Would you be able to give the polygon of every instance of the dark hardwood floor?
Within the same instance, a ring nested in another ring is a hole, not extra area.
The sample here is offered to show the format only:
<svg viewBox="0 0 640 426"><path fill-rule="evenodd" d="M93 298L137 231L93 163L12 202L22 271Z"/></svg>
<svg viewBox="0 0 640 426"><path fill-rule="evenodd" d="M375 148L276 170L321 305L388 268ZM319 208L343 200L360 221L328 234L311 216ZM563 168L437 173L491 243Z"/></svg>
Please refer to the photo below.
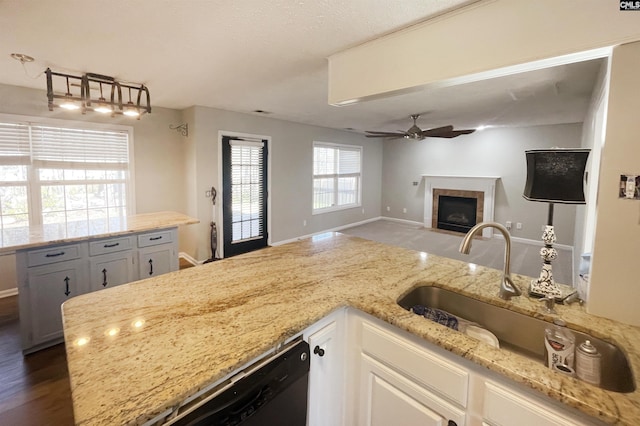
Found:
<svg viewBox="0 0 640 426"><path fill-rule="evenodd" d="M0 425L23 426L50 425L60 426L73 425L73 417L71 396L64 345L60 344L24 357L21 352L18 307L18 296L13 296L0 299Z"/></svg>

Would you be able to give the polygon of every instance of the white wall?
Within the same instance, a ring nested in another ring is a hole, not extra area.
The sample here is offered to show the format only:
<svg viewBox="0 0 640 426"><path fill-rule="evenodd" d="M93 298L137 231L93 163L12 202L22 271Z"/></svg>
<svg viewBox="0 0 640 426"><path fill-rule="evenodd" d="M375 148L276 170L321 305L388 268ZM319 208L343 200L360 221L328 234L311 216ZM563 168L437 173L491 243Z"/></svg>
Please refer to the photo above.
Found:
<svg viewBox="0 0 640 426"><path fill-rule="evenodd" d="M581 143L581 123L572 124L518 128L491 128L453 139L427 139L422 141L404 140L390 140L384 142L383 160L382 207L384 216L423 222L425 185L420 175L501 176L496 188L495 222L513 221L514 226L511 231L512 236L540 241L542 233L541 227L546 223L548 204L528 201L522 197L526 176L525 150L555 147L571 148L579 147ZM557 205L554 211L554 222L559 244L573 245L574 233L575 205ZM514 228L517 221L523 224L522 231ZM413 186L412 181L419 181L419 186ZM407 214L401 213L406 206ZM387 206L391 207L391 212L386 211Z"/></svg>
<svg viewBox="0 0 640 426"><path fill-rule="evenodd" d="M596 228L591 274L588 312L598 315L605 316L635 325L640 325L640 314L637 306L640 299L640 285L638 285L638 255L640 251L640 201L625 200L618 197L620 174L640 174L640 121L637 116L640 109L640 42L615 47L611 61L611 66L605 142L602 153L598 194Z"/></svg>
<svg viewBox="0 0 640 426"><path fill-rule="evenodd" d="M189 247L196 247L192 255L200 261L210 258L209 237L212 208L210 199L205 197L205 192L214 185L218 191L218 208L222 197L218 166L219 145L218 136L220 131L266 136L272 139L269 153L270 163L270 242L275 243L320 231L380 216L382 148L381 141L372 141L354 133L272 119L267 117L239 113L203 107L192 107L184 114L189 117L190 135L186 170L189 175L195 172L195 179L189 178L188 197L190 201L187 213L201 220L201 224L188 227ZM312 141L319 141L360 145L364 147L362 207L317 215L312 215ZM221 210L217 211L218 230L222 222Z"/></svg>
<svg viewBox="0 0 640 426"><path fill-rule="evenodd" d="M127 117L104 117L94 113L84 115L59 109L49 112L47 106L46 91L5 85L0 85L0 113L52 118L88 122L109 123L134 126L134 157L136 213L143 213L166 210L183 211L186 200L185 188L184 138L175 131L169 129L169 125L179 124L183 118L180 111L162 108L153 108L152 113L143 117L139 120L132 120ZM16 262L13 255L0 256L0 265L2 272L0 276L0 291L16 287L15 268L9 267Z"/></svg>

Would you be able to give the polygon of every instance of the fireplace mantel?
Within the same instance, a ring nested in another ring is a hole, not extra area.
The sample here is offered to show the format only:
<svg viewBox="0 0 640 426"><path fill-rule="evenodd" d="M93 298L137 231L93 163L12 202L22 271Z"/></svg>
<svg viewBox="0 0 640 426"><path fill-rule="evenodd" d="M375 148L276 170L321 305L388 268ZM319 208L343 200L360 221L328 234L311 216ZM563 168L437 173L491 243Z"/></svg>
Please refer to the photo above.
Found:
<svg viewBox="0 0 640 426"><path fill-rule="evenodd" d="M489 176L457 176L435 175L421 175L425 182L424 217L424 226L427 228L432 228L433 212L433 189L439 189L473 191L479 191L484 193L483 214L483 221L486 222L494 221L495 189L496 183L501 177ZM493 235L493 228L485 228L482 233L483 237L491 238Z"/></svg>

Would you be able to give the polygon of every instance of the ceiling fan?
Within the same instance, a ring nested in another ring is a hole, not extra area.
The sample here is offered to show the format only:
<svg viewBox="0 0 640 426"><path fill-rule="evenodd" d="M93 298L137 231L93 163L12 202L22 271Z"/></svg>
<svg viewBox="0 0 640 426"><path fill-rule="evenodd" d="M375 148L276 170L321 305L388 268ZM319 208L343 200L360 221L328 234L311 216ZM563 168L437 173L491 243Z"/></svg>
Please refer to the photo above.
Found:
<svg viewBox="0 0 640 426"><path fill-rule="evenodd" d="M403 138L421 140L428 137L443 138L454 138L458 136L473 133L476 129L454 130L452 125L450 125L424 130L420 129L416 123L421 114L415 114L410 116L413 120L413 126L406 131L392 132L368 131L364 131L367 133L366 137L373 138L377 137L386 138Z"/></svg>

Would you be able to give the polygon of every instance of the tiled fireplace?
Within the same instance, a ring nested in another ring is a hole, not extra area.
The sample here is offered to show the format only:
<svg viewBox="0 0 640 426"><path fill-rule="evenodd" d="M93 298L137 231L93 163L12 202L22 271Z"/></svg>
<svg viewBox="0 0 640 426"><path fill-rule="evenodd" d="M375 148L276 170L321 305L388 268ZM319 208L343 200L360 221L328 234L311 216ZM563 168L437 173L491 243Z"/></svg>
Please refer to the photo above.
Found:
<svg viewBox="0 0 640 426"><path fill-rule="evenodd" d="M425 181L424 224L426 228L437 228L456 232L465 233L476 223L494 221L495 191L495 186L499 177L471 176L445 176L423 175ZM485 228L482 235L488 238L492 237L493 233L492 228Z"/></svg>

